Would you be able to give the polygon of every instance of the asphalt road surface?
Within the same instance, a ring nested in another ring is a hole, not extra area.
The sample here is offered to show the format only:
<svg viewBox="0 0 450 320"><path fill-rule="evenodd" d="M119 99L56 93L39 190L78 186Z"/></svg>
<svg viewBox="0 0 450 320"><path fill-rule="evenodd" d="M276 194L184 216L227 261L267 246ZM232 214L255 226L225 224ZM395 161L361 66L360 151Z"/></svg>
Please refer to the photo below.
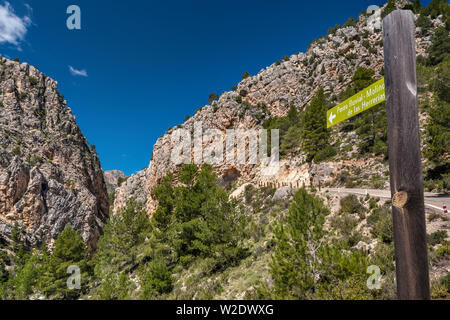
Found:
<svg viewBox="0 0 450 320"><path fill-rule="evenodd" d="M360 195L364 195L368 194L373 197L377 197L387 199L391 199L391 191L387 190L367 189L358 189L336 188L323 188L324 191L328 190L331 193L351 194ZM425 192L425 207L443 212L443 205L447 205L447 210L449 210L450 202L450 194L441 194L435 193Z"/></svg>

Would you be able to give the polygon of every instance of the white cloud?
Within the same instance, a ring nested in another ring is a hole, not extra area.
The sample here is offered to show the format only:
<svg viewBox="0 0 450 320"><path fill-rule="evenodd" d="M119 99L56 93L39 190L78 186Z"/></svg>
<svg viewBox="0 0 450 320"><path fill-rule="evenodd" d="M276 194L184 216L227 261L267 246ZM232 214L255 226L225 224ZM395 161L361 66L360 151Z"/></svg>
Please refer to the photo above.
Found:
<svg viewBox="0 0 450 320"><path fill-rule="evenodd" d="M22 18L17 16L14 11L9 2L4 2L2 6L0 3L0 44L5 43L9 43L18 46L20 42L24 39L27 32L27 28L32 24L31 18L29 16L25 16ZM31 8L28 6L28 11L31 12Z"/></svg>
<svg viewBox="0 0 450 320"><path fill-rule="evenodd" d="M69 66L70 73L74 76L77 76L88 77L87 71L85 69L79 70L76 69L71 66Z"/></svg>

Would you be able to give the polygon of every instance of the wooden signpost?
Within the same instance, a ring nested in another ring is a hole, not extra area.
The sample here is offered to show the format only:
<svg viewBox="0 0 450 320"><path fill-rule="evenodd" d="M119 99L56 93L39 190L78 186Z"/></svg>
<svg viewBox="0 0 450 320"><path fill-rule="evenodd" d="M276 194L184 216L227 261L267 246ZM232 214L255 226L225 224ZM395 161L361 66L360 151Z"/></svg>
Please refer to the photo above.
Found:
<svg viewBox="0 0 450 320"><path fill-rule="evenodd" d="M422 173L418 110L416 70L415 28L414 17L411 11L397 10L387 16L383 22L384 53L385 65L386 114L388 130L390 176L393 207L394 238L395 250L397 290L399 299L430 299L430 290L428 265L427 238L424 207L424 197Z"/></svg>
<svg viewBox="0 0 450 320"><path fill-rule="evenodd" d="M402 300L419 299L430 299L430 292L425 215L418 112L416 68L415 29L414 16L411 11L397 10L389 14L383 21L384 55L385 63L385 78L378 81L334 108L329 110L327 114L327 124L329 128L386 100L389 153L390 179L393 207L392 211L393 217L397 288L398 298Z"/></svg>

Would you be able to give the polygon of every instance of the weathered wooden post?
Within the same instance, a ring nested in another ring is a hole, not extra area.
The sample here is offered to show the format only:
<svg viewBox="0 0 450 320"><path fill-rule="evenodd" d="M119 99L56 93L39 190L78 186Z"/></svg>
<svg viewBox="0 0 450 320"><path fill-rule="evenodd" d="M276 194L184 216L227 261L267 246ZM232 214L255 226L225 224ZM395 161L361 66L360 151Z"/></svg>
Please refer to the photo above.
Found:
<svg viewBox="0 0 450 320"><path fill-rule="evenodd" d="M393 207L394 236L398 298L403 300L410 299L430 299L430 291L424 205L424 197L422 173L418 111L416 71L415 29L414 18L411 11L397 10L387 16L383 22L386 98L386 102L389 148L390 177Z"/></svg>

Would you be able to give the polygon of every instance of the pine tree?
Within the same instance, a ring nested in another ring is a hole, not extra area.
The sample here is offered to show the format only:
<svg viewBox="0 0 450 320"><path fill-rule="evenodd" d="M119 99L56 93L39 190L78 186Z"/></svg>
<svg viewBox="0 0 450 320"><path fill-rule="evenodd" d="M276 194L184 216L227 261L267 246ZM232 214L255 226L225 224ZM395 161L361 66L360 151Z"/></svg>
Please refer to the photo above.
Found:
<svg viewBox="0 0 450 320"><path fill-rule="evenodd" d="M158 243L154 248L155 254L162 250L168 250L176 254L182 264L187 265L197 258L211 258L211 272L226 268L240 260L248 252L238 243L243 236L244 223L243 219L238 213L234 203L229 201L227 192L218 185L217 177L214 173L211 166L205 164L199 171L195 165L184 165L178 175L181 184L172 190L168 184L171 178L163 183L154 193L159 203L158 210L158 229L163 231L154 233ZM169 225L163 226L161 222L169 221Z"/></svg>
<svg viewBox="0 0 450 320"><path fill-rule="evenodd" d="M445 27L441 27L437 29L432 37L432 43L428 50L429 55L428 60L429 65L434 66L442 62L445 58L449 56L450 48L450 42L449 31Z"/></svg>
<svg viewBox="0 0 450 320"><path fill-rule="evenodd" d="M146 300L152 300L157 298L162 294L168 293L172 290L173 286L172 281L172 276L170 271L161 255L158 255L147 265L141 280L142 284L142 292L141 299Z"/></svg>
<svg viewBox="0 0 450 320"><path fill-rule="evenodd" d="M150 220L143 209L142 204L131 198L126 202L126 207L110 217L110 219L104 228L104 235L99 239L97 252L94 257L95 267L95 276L102 282L110 274L118 274L124 271L127 272L137 264L137 258L139 254L144 252L145 240L150 234L152 229Z"/></svg>
<svg viewBox="0 0 450 320"><path fill-rule="evenodd" d="M208 99L208 103L211 104L215 101L216 101L220 98L219 97L216 93L210 93Z"/></svg>
<svg viewBox="0 0 450 320"><path fill-rule="evenodd" d="M153 195L155 199L158 199L158 207L154 214L153 213L152 222L157 228L163 232L168 228L170 224L173 219L174 199L174 191L172 187L173 180L173 176L174 175L170 174L163 178L160 184L153 189Z"/></svg>
<svg viewBox="0 0 450 320"><path fill-rule="evenodd" d="M286 155L292 153L295 149L299 147L301 143L301 139L302 131L298 126L293 126L288 129L288 130L286 134L284 135L280 145L280 152L282 155Z"/></svg>
<svg viewBox="0 0 450 320"><path fill-rule="evenodd" d="M290 127L295 126L300 126L301 122L300 114L295 106L296 105L291 105L288 111L287 115L287 119Z"/></svg>
<svg viewBox="0 0 450 320"><path fill-rule="evenodd" d="M352 126L362 141L358 146L362 154L369 153L373 153L377 155L384 155L386 158L388 154L387 141L387 127L386 120L385 103L382 103L356 116L351 120ZM353 82L352 92L356 93L362 91L376 81L374 77L375 74L373 70L363 67L359 67L352 78Z"/></svg>
<svg viewBox="0 0 450 320"><path fill-rule="evenodd" d="M381 17L383 19L393 11L397 9L396 7L395 0L389 0L385 8L382 10Z"/></svg>
<svg viewBox="0 0 450 320"><path fill-rule="evenodd" d="M135 285L130 281L129 276L124 272L118 273L120 274L115 273L106 275L106 279L102 279L102 285L97 289L97 298L100 300L131 300L131 292L135 289Z"/></svg>
<svg viewBox="0 0 450 320"><path fill-rule="evenodd" d="M15 270L16 274L15 277L10 280L9 284L9 290L7 291L8 299L21 300L28 300L31 295L40 291L39 281L44 271L44 267L45 263L41 254L38 250L33 250L27 257L26 261L23 267Z"/></svg>
<svg viewBox="0 0 450 320"><path fill-rule="evenodd" d="M280 222L275 231L276 248L270 264L270 271L274 281L274 285L269 294L272 298L279 299L306 299L312 297L316 278L320 273L321 265L321 255L327 245L324 241L325 232L323 227L328 211L323 205L321 200L310 195L303 188L295 195L294 200L290 208L285 222Z"/></svg>
<svg viewBox="0 0 450 320"><path fill-rule="evenodd" d="M329 103L325 96L323 88L320 88L312 100L310 105L306 107L304 118L303 141L303 148L307 154L307 160L308 162L312 161L318 152L329 144L329 133L327 129L326 114L329 107Z"/></svg>
<svg viewBox="0 0 450 320"><path fill-rule="evenodd" d="M450 147L450 97L447 80L450 76L450 59L447 59L437 66L435 79L433 80L432 87L434 95L433 102L431 108L428 110L429 118L426 125L427 138L425 152L425 156L436 164L440 164L445 162L445 156L449 153Z"/></svg>
<svg viewBox="0 0 450 320"><path fill-rule="evenodd" d="M9 264L9 258L5 251L1 250L3 249L1 243L0 244L0 287L1 287L3 283L7 282L9 278L9 273L6 268L6 264ZM1 299L1 295L0 293L0 297Z"/></svg>
<svg viewBox="0 0 450 320"><path fill-rule="evenodd" d="M301 144L302 126L303 128L302 118L295 105L291 105L286 117L282 118L277 122L284 122L285 124L281 126L282 130L280 136L280 151L281 155L286 155L291 153L297 149Z"/></svg>
<svg viewBox="0 0 450 320"><path fill-rule="evenodd" d="M244 74L243 74L241 79L243 80L249 77L251 77L251 74L248 72L244 72Z"/></svg>
<svg viewBox="0 0 450 320"><path fill-rule="evenodd" d="M88 250L80 234L69 225L67 225L63 232L59 234L55 242L54 249L47 262L39 285L43 293L47 298L54 299L58 299L71 300L79 298L81 294L86 292L88 283L92 274L90 266L88 263ZM80 271L81 289L71 289L68 285L68 280L70 276L69 269L72 265L79 268Z"/></svg>
<svg viewBox="0 0 450 320"><path fill-rule="evenodd" d="M17 222L16 222L13 227L11 234L10 250L12 251L13 255L13 260L15 268L16 269L21 268L24 266L26 259L26 251L22 241L23 231L22 229Z"/></svg>
<svg viewBox="0 0 450 320"><path fill-rule="evenodd" d="M423 14L429 16L433 19L437 18L438 16L442 14L444 18L444 22L448 21L448 17L450 12L450 7L447 0L432 0L428 5L427 7L423 8L421 14Z"/></svg>

